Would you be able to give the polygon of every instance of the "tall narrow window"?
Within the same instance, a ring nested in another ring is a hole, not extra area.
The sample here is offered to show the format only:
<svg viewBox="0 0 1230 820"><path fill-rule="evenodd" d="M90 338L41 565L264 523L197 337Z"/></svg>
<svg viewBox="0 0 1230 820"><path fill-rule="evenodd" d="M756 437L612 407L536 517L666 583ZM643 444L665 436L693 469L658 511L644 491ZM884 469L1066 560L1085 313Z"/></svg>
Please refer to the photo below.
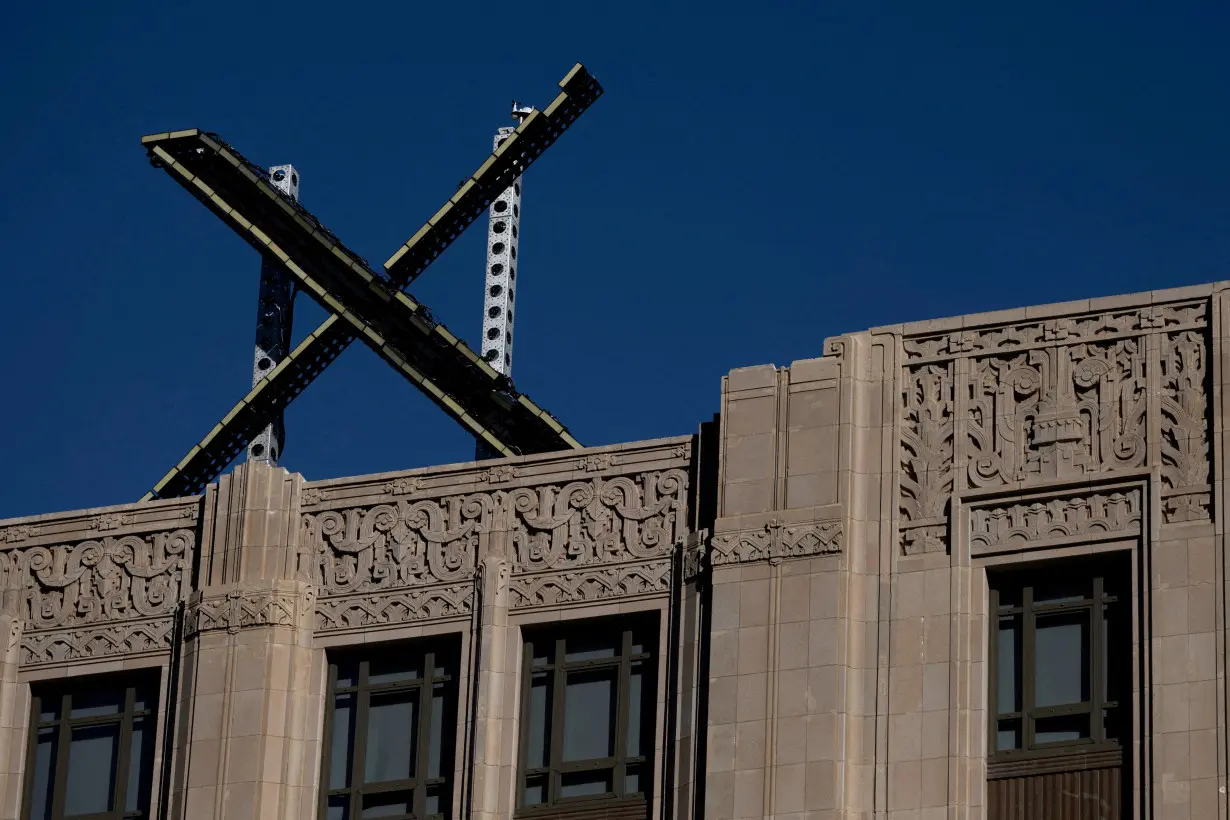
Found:
<svg viewBox="0 0 1230 820"><path fill-rule="evenodd" d="M650 618L580 621L559 629L526 631L522 675L522 727L518 815L554 815L581 818L589 816L586 808L592 807L595 817L645 817L651 790L653 720L656 690L655 657L656 622Z"/></svg>
<svg viewBox="0 0 1230 820"><path fill-rule="evenodd" d="M149 818L152 785L158 673L148 673L138 676L98 676L33 687L25 788L25 816L31 820L60 820L71 817L110 818Z"/></svg>
<svg viewBox="0 0 1230 820"><path fill-rule="evenodd" d="M1125 560L1112 558L1048 564L1029 570L990 574L990 712L988 769L990 817L1043 817L1068 810L1058 804L1042 803L1040 795L1058 795L1057 800L1091 800L1099 805L1097 817L1118 817L1124 792L1123 751L1129 742L1131 719L1131 652L1130 589ZM999 781L1062 777L1074 772L1087 772L1091 784L1076 790L1025 785L1021 788ZM1026 805L999 803L1023 800Z"/></svg>
<svg viewBox="0 0 1230 820"><path fill-rule="evenodd" d="M330 654L327 702L330 706L326 720L320 817L326 820L359 820L363 818L442 820L450 816L453 785L453 753L457 711L457 640L398 644Z"/></svg>

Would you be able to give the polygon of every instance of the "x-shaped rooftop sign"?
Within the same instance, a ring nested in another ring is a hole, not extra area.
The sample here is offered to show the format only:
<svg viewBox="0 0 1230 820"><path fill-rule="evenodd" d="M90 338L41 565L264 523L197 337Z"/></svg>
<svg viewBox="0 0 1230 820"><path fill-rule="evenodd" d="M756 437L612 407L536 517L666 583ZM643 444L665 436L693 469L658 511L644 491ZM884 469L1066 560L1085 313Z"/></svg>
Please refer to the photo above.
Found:
<svg viewBox="0 0 1230 820"><path fill-rule="evenodd" d="M401 290L416 278L602 94L602 87L579 63L559 83L561 91L547 109L533 111L419 231L386 261L384 273L376 272L305 209L270 183L267 173L216 136L195 129L150 135L142 139L152 164L163 169L263 255L280 260L302 289L331 315L272 370L142 499L177 497L201 492L261 430L358 337L469 431L503 456L581 447L559 421L515 389L512 383L432 317L430 310Z"/></svg>

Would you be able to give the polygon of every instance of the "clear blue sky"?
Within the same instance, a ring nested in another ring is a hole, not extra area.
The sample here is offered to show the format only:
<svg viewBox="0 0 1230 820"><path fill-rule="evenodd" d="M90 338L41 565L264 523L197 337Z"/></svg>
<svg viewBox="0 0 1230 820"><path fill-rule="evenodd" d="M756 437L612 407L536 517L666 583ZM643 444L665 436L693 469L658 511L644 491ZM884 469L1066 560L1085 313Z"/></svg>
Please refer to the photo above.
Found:
<svg viewBox="0 0 1230 820"><path fill-rule="evenodd" d="M215 130L261 165L293 162L303 173L302 201L353 248L378 263L406 239L481 161L513 98L544 106L572 61L586 62L608 92L526 177L514 374L520 388L551 409L588 445L688 433L718 408L720 376L733 367L820 356L824 337L879 324L1230 278L1230 113L1230 5L1208 4L1038 3L860 2L656 4L408 3L203 4L17 3L0 29L0 286L3 290L0 517L134 501L199 439L249 387L258 257L226 227L143 158L140 135L187 126ZM470 459L473 442L365 348L355 344L289 410L285 466L319 479ZM412 289L456 332L475 342L480 332L483 225L476 225ZM303 335L323 314L301 296L296 328Z"/></svg>

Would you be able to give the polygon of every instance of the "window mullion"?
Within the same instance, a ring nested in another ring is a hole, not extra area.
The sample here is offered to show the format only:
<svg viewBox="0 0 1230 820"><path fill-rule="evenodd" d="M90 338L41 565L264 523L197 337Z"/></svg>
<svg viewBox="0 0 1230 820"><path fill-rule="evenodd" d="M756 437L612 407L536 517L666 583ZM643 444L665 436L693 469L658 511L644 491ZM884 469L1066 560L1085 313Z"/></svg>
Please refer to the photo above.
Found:
<svg viewBox="0 0 1230 820"><path fill-rule="evenodd" d="M425 817L426 805L426 785L430 755L430 731L434 698L434 683L435 657L434 652L428 652L425 656L423 666L424 671L423 682L419 689L419 723L417 737L413 741L418 746L410 751L414 765L415 788L413 794L414 816L420 818Z"/></svg>
<svg viewBox="0 0 1230 820"><path fill-rule="evenodd" d="M1090 725L1090 736L1095 741L1103 741L1105 737L1104 695L1103 666L1102 661L1105 637L1103 633L1103 625L1105 617L1105 605L1103 601L1103 578L1099 576L1093 579L1093 599L1095 603L1090 612L1090 654L1087 661L1090 669L1091 690L1089 699L1091 703Z"/></svg>
<svg viewBox="0 0 1230 820"><path fill-rule="evenodd" d="M126 810L127 788L129 777L129 768L132 764L130 752L133 724L133 713L135 709L135 702L136 686L128 686L125 691L124 706L120 725L119 742L120 747L118 751L114 789L114 803L113 810L121 817Z"/></svg>
<svg viewBox="0 0 1230 820"><path fill-rule="evenodd" d="M999 594L997 589L990 589L988 607L989 614L988 623L989 642L987 667L989 686L987 695L988 705L986 711L988 716L987 733L988 750L993 754L998 751L998 717L999 713L998 684L999 630L999 617L998 608Z"/></svg>
<svg viewBox="0 0 1230 820"><path fill-rule="evenodd" d="M322 787L318 807L318 816L322 818L327 817L328 802L330 781L333 762L331 758L332 754L332 739L336 714L336 696L338 668L337 664L329 664L325 698L325 717L321 743L321 770L320 775Z"/></svg>
<svg viewBox="0 0 1230 820"><path fill-rule="evenodd" d="M521 687L520 747L518 766L518 791L516 805L523 806L527 787L528 753L530 725L530 702L533 683L533 642L527 639L523 644L523 658Z"/></svg>
<svg viewBox="0 0 1230 820"><path fill-rule="evenodd" d="M622 634L618 683L616 691L616 722L614 742L614 750L615 764L613 773L612 791L618 798L625 794L626 780L626 766L630 685L631 660L630 660L633 637L632 629L625 629Z"/></svg>
<svg viewBox="0 0 1230 820"><path fill-rule="evenodd" d="M369 688L368 681L369 661L363 661L359 664L357 688L355 694L355 715L353 731L354 742L352 755L350 817L354 818L361 817L363 773L365 769L365 755L368 726Z"/></svg>
<svg viewBox="0 0 1230 820"><path fill-rule="evenodd" d="M1023 586L1022 591L1022 633L1021 674L1022 749L1032 749L1034 745L1034 684L1036 672L1035 639L1035 615L1033 609L1033 586Z"/></svg>
<svg viewBox="0 0 1230 820"><path fill-rule="evenodd" d="M60 717L58 731L58 744L56 757L52 804L52 820L61 820L64 816L64 805L66 794L66 788L69 745L71 741L71 727L68 719L71 709L71 695L66 691L61 698Z"/></svg>
<svg viewBox="0 0 1230 820"><path fill-rule="evenodd" d="M549 762L550 774L548 778L548 803L553 806L559 798L559 770L562 760L564 709L566 682L565 656L566 650L566 640L561 637L556 640L554 661L552 702L550 711L551 719Z"/></svg>

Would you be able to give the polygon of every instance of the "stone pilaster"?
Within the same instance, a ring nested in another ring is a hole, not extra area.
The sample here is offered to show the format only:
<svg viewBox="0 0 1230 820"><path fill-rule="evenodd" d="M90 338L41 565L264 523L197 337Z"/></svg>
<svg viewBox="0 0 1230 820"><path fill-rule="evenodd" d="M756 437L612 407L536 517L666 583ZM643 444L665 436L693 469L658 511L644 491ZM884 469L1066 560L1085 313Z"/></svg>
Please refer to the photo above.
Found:
<svg viewBox="0 0 1230 820"><path fill-rule="evenodd" d="M482 559L479 569L480 619L477 630L477 668L471 672L478 677L473 706L472 793L468 816L477 820L491 820L511 816L511 806L501 804L501 797L509 793L503 787L515 773L516 727L517 723L515 705L510 713L506 703L509 656L508 622L510 566L506 558L498 554L489 554ZM511 741L512 757L504 754Z"/></svg>
<svg viewBox="0 0 1230 820"><path fill-rule="evenodd" d="M22 628L14 593L10 591L4 594L14 599L0 607L0 820L15 820L19 817L23 793L23 779L29 705L29 687L18 683L18 672Z"/></svg>
<svg viewBox="0 0 1230 820"><path fill-rule="evenodd" d="M193 819L315 818L324 688L324 654L313 648L315 588L296 576L297 486L301 478L265 464L243 465L222 480L210 503L216 505L213 534L202 553L202 573L207 583L190 599L185 619L172 816Z"/></svg>

